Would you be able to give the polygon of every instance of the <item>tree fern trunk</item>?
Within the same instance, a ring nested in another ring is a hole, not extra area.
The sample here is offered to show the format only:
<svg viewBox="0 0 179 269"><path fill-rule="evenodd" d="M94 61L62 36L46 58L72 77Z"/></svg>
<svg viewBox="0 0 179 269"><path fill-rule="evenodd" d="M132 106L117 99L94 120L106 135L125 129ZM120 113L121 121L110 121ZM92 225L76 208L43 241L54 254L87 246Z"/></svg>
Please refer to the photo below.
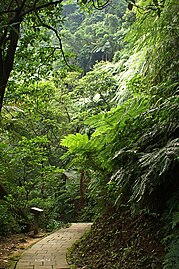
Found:
<svg viewBox="0 0 179 269"><path fill-rule="evenodd" d="M82 170L80 176L80 194L79 209L80 209L84 208L85 202L85 174L84 170Z"/></svg>

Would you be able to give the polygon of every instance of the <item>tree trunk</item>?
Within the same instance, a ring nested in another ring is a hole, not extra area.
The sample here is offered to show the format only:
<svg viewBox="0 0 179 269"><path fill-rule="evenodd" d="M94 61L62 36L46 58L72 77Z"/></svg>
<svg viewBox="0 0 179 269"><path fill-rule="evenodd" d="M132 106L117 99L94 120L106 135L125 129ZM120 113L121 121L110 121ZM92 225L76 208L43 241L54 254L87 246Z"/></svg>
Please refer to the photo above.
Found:
<svg viewBox="0 0 179 269"><path fill-rule="evenodd" d="M0 42L0 114L2 109L5 91L9 77L13 67L14 58L16 49L17 47L17 43L19 38L20 26L20 22L11 27L11 29L9 32L6 28L6 31L4 31L4 36L1 37Z"/></svg>
<svg viewBox="0 0 179 269"><path fill-rule="evenodd" d="M80 176L80 194L79 209L80 209L84 208L85 202L85 174L84 170L82 170Z"/></svg>
<svg viewBox="0 0 179 269"><path fill-rule="evenodd" d="M0 114L2 109L3 103L3 102L5 91L6 86L2 85L1 86L2 82L0 78Z"/></svg>

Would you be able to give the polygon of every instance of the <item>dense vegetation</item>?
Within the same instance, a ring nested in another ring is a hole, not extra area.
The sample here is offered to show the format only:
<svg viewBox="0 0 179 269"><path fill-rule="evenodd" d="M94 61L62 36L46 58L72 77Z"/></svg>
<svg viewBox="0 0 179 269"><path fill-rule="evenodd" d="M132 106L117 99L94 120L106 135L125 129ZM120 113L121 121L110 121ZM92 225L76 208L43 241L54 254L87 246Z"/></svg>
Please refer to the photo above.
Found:
<svg viewBox="0 0 179 269"><path fill-rule="evenodd" d="M41 227L51 231L65 222L80 221L97 221L90 234L73 253L79 266L86 265L90 268L154 268L175 269L179 264L178 252L179 248L178 226L179 220L179 191L178 187L179 155L179 139L178 58L178 21L176 0L150 1L129 2L128 7L125 1L114 1L101 10L95 10L83 0L84 5L61 3L56 10L51 7L28 14L22 19L21 32L14 60L14 66L7 84L1 118L0 161L0 236L18 232L26 232L31 229L32 217L29 210L33 205L45 209L41 221ZM8 54L8 43L0 48L4 59ZM6 18L0 21L1 25L6 22ZM86 257L84 251L88 252L89 261ZM151 237L145 240L149 233Z"/></svg>

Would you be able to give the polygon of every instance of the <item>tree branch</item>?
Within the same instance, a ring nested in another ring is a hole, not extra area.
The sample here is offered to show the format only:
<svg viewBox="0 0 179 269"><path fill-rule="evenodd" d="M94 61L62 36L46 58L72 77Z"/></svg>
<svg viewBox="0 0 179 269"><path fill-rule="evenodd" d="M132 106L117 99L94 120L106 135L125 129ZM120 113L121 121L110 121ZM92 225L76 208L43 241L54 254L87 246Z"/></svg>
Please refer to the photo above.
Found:
<svg viewBox="0 0 179 269"><path fill-rule="evenodd" d="M38 78L41 76L39 75L41 67L43 66L54 53L56 49L57 48L53 48L53 51L46 57L45 61L40 64L38 70L37 75L38 73ZM60 49L61 51L61 48Z"/></svg>
<svg viewBox="0 0 179 269"><path fill-rule="evenodd" d="M35 12L50 6L53 5L61 4L64 1L62 0L56 1L52 1L48 3L42 5L36 6L36 5L38 2L38 0L35 0L34 4L28 7L28 10L24 11L23 12L24 5L25 7L26 0L23 0L22 4L20 4L22 5L17 7L19 8L14 9L10 9L10 6L13 2L13 0L12 0L7 10L0 11L0 15L8 13L15 13L19 12L19 17L18 19L22 20L22 18L28 14ZM14 20L7 23L9 25L14 22ZM17 15L15 17L17 20Z"/></svg>
<svg viewBox="0 0 179 269"><path fill-rule="evenodd" d="M60 48L62 55L62 56L64 60L66 65L72 70L71 66L69 65L67 61L64 53L63 48L62 42L57 30L53 27L43 22L41 18L39 16L37 12L35 12L38 19L42 26L50 30L52 30L55 34L59 42Z"/></svg>
<svg viewBox="0 0 179 269"><path fill-rule="evenodd" d="M0 11L0 15L8 13L13 13L17 11L17 9L13 9L11 10L10 9L6 10Z"/></svg>
<svg viewBox="0 0 179 269"><path fill-rule="evenodd" d="M107 1L103 4L101 4L100 5L99 0L94 1L96 0L92 0L93 7L96 9L101 10L105 8L107 6L108 6L111 1L112 0L105 0Z"/></svg>
<svg viewBox="0 0 179 269"><path fill-rule="evenodd" d="M44 4L39 6L36 6L36 3L39 1L36 1L35 6L34 6L25 12L20 15L23 17L24 17L24 16L33 12L34 12L38 11L42 9L50 6L53 5L61 4L63 1L64 0L61 0L57 1L53 2L53 1L49 3Z"/></svg>

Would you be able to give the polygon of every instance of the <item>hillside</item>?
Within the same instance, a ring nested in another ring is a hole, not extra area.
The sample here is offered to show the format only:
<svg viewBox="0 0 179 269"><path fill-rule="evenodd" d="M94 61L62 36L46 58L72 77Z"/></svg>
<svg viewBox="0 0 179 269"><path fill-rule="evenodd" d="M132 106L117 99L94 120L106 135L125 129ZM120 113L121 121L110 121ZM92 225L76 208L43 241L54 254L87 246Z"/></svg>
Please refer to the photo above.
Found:
<svg viewBox="0 0 179 269"><path fill-rule="evenodd" d="M109 269L113 268L120 269L120 268L127 269L150 268L155 268L157 269L162 268L162 263L164 256L164 247L161 242L163 235L163 225L160 221L159 217L143 213L136 215L135 214L131 215L130 209L125 206L117 209L108 209L106 213L94 224L90 233L79 243L74 246L74 249L68 257L69 263L77 266L77 268L93 268L97 269L104 268Z"/></svg>
<svg viewBox="0 0 179 269"><path fill-rule="evenodd" d="M148 15L137 13L137 18L128 34L126 39L129 43L128 49L120 51L118 60L113 60L113 64L106 63L106 69L112 69L118 82L116 98L120 107L112 108L109 112L101 113L86 120L87 124L93 128L93 132L88 141L83 142L73 150L67 136L64 145L77 157L77 149L81 151L81 155L91 168L95 170L94 163L101 167L104 176L101 180L101 173L97 174L99 183L93 180L93 188L96 192L105 212L94 225L90 234L76 246L69 257L69 261L81 268L126 268L156 268L175 269L179 267L178 209L179 194L178 175L179 167L178 158L179 154L178 95L178 78L177 71L178 61L176 57L178 53L177 45L177 31L175 10L176 6L176 1L166 1L163 7L156 3L156 13L148 8ZM173 28L173 32L168 32L169 26ZM125 51L129 51L129 56L124 55ZM87 161L87 156L91 156L92 160ZM134 53L130 53L131 47ZM87 166L83 160L83 165ZM171 9L174 13L172 16Z"/></svg>

